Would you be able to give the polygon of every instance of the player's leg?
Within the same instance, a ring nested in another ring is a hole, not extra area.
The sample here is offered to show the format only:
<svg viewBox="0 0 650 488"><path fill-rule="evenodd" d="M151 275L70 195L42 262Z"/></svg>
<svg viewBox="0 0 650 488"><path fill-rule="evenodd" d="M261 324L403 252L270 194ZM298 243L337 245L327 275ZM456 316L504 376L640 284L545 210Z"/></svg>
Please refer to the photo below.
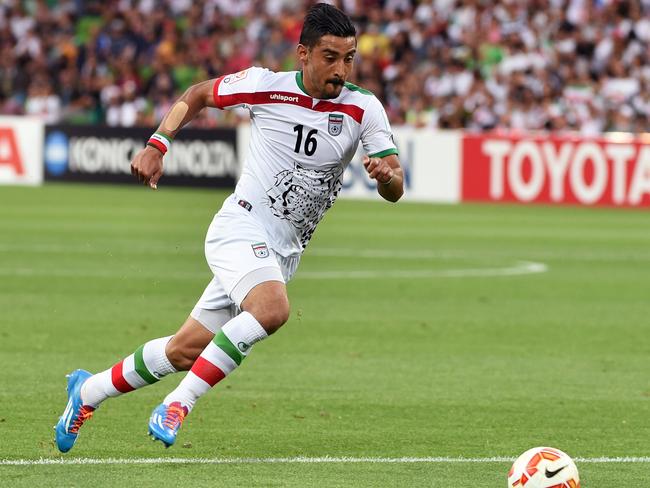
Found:
<svg viewBox="0 0 650 488"><path fill-rule="evenodd" d="M153 437L169 446L174 443L179 428L185 417L193 407L197 399L241 364L253 345L279 328L289 317L289 304L286 293L285 282L289 277L282 265L282 258L266 246L270 240L265 227L251 214L250 209L239 206L235 197L231 196L213 220L207 233L205 245L206 259L213 273L215 281L222 285L223 295L213 297L214 301L227 300L243 312L229 320L201 353L186 376L153 412L149 421L149 430ZM294 271L300 258L292 258Z"/></svg>
<svg viewBox="0 0 650 488"><path fill-rule="evenodd" d="M167 396L163 403L168 404L178 402L189 411L193 408L196 400L240 365L249 353L253 345L279 329L289 318L289 304L285 284L280 281L266 281L255 286L241 304L242 312L225 324L212 341L207 345L193 365L190 371L176 389Z"/></svg>
<svg viewBox="0 0 650 488"><path fill-rule="evenodd" d="M154 339L140 346L130 355L115 364L110 368L91 377L81 386L81 396L85 404L96 408L105 400L110 397L115 397L155 383L169 374L185 370L189 370L193 361L215 335L190 315L175 335Z"/></svg>
<svg viewBox="0 0 650 488"><path fill-rule="evenodd" d="M268 269L252 271L248 276L251 280L260 279L251 289L246 291L240 303L241 313L226 323L201 353L186 376L181 382L152 413L149 424L149 430L154 438L160 440L168 447L174 443L179 429L184 419L194 406L197 400L240 365L250 352L253 345L279 329L289 318L289 303L284 282L278 268L278 279L268 280L262 277L268 276ZM237 289L232 296L237 297Z"/></svg>
<svg viewBox="0 0 650 488"><path fill-rule="evenodd" d="M170 373L189 369L201 352L214 336L215 332L233 316L233 309L224 302L210 302L206 297L224 294L218 283L211 282L198 303L207 306L221 306L226 308L215 310L211 310L195 307L191 314L175 335L152 340L139 347L135 352L106 370L95 375L83 370L76 370L68 376L68 402L65 410L55 427L57 447L63 452L69 451L75 443L80 428L91 416L100 403L110 397L118 396L154 383Z"/></svg>
<svg viewBox="0 0 650 488"><path fill-rule="evenodd" d="M100 403L109 397L113 397L156 382L163 376L176 371L174 367L167 358L165 350L171 336L152 340L139 347L135 352L105 371L93 375L87 371L79 369L69 374L67 387L68 401L65 411L59 419L55 428L55 436L58 449L62 452L68 452L74 445L80 428L91 416Z"/></svg>

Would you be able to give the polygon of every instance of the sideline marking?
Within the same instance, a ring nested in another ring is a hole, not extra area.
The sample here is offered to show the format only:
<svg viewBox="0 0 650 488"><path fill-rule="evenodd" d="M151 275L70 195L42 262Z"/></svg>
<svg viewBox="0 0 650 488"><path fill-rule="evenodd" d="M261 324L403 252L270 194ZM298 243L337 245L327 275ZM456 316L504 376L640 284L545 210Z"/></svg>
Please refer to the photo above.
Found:
<svg viewBox="0 0 650 488"><path fill-rule="evenodd" d="M518 261L514 265L502 267L484 268L466 268L431 270L424 269L402 270L398 269L334 271L298 271L293 279L340 279L409 278L414 279L431 278L487 277L516 276L548 272L548 266L543 263L527 261ZM148 270L132 268L122 270L89 268L85 269L41 268L15 267L17 268L0 268L0 276L19 276L23 277L40 276L103 278L144 279L158 279L162 278L183 280L184 279L193 280L199 278L209 278L209 270L200 271L153 273Z"/></svg>
<svg viewBox="0 0 650 488"><path fill-rule="evenodd" d="M324 457L290 457L268 458L139 458L73 458L67 459L59 458L21 459L0 459L0 466L68 465L99 465L142 464L146 465L159 464L279 464L362 463L381 464L418 463L444 464L455 463L499 463L514 462L515 457L492 457L478 458L444 457L346 457L322 456ZM573 459L577 463L591 463L596 464L619 463L635 464L644 463L650 463L650 457L606 457L584 458L577 457Z"/></svg>
<svg viewBox="0 0 650 488"><path fill-rule="evenodd" d="M471 277L514 276L542 273L548 271L548 266L543 263L524 261L519 261L513 266L497 268L476 268L437 270L392 270L388 269L380 270L333 271L298 271L294 279L358 279L381 278L433 278L437 277L446 278Z"/></svg>

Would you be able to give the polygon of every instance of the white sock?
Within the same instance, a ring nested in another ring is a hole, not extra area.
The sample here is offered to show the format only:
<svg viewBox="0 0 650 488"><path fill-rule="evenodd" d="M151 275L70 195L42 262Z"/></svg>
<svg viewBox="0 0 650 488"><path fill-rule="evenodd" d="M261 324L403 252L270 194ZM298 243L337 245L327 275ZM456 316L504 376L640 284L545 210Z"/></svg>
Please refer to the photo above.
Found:
<svg viewBox="0 0 650 488"><path fill-rule="evenodd" d="M169 361L165 353L165 348L172 336L168 336L150 341L141 346L132 354L109 369L92 376L82 385L81 394L83 403L96 408L101 402L110 397L114 397L157 382L166 375L177 371Z"/></svg>
<svg viewBox="0 0 650 488"><path fill-rule="evenodd" d="M175 390L165 397L164 402L167 406L173 402L179 402L190 411L197 400L237 367L250 352L252 345L269 336L253 315L247 312L243 312L225 324L197 359L191 369Z"/></svg>

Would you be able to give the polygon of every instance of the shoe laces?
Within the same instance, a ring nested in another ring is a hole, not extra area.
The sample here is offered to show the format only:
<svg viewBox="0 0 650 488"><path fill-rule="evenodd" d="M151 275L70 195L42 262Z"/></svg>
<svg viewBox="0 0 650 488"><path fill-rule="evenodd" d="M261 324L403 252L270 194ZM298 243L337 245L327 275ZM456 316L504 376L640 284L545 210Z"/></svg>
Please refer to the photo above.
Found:
<svg viewBox="0 0 650 488"><path fill-rule="evenodd" d="M174 402L168 406L166 413L165 419L163 421L163 425L173 430L178 429L180 425L183 421L186 415L186 409L182 407L180 403Z"/></svg>
<svg viewBox="0 0 650 488"><path fill-rule="evenodd" d="M95 408L87 405L84 405L80 408L79 413L73 421L69 431L71 433L77 434L80 428L84 422L92 417Z"/></svg>

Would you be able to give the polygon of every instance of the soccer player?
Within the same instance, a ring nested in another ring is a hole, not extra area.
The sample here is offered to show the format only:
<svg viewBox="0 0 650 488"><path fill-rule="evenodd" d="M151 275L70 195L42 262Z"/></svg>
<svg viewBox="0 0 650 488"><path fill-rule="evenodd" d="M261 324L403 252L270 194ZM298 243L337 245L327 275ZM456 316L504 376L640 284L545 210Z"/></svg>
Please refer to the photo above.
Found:
<svg viewBox="0 0 650 488"><path fill-rule="evenodd" d="M206 259L214 275L186 321L175 335L151 340L107 370L94 375L77 369L68 376L68 404L56 427L57 446L63 453L72 449L82 425L103 401L156 382L166 375L183 370L190 370L177 388L167 395L149 418L149 433L168 447L174 443L181 424L194 407L197 400L242 363L254 345L279 329L289 319L289 303L285 284L295 272L301 256L321 218L332 205L340 192L344 170L362 141L365 152L364 166L382 198L395 203L403 194L403 175L384 108L371 93L348 82L356 49L356 31L348 16L328 4L316 4L307 12L297 51L303 70L277 73L257 67L193 85L177 100L147 144L132 160L131 171L141 182L155 189L163 171L163 157L177 132L205 107L225 109L244 107L250 111L252 135L248 156L234 193L228 197L208 228L205 246Z"/></svg>

